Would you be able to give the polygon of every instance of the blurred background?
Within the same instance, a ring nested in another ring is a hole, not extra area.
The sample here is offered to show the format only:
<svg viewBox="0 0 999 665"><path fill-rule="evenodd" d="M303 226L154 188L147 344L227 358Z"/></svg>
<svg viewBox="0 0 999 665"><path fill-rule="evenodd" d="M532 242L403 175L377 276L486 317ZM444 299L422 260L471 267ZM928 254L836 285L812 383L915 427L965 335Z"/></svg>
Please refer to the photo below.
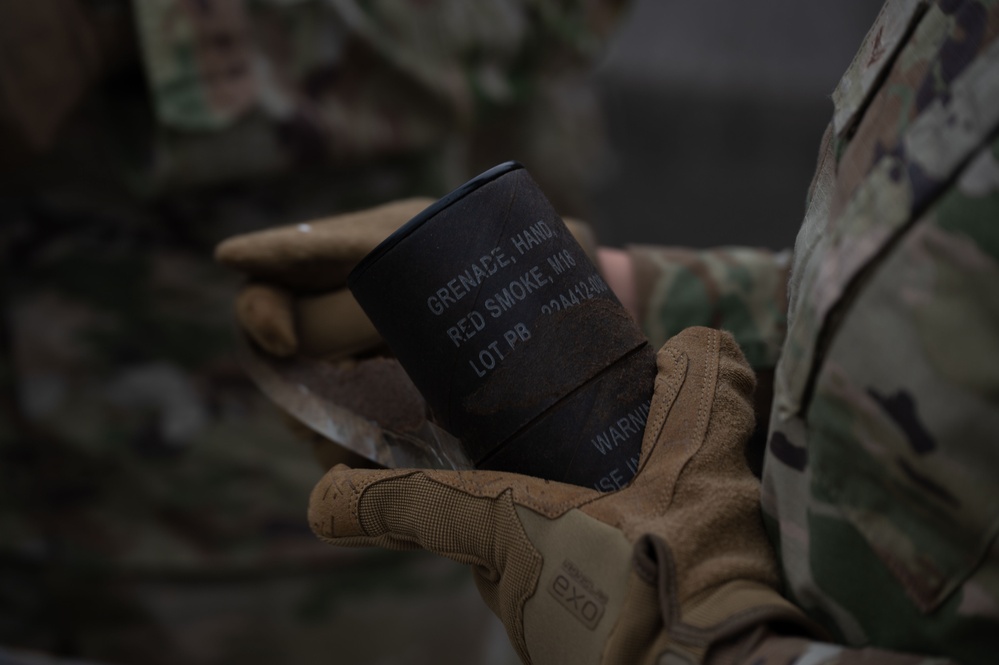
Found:
<svg viewBox="0 0 999 665"><path fill-rule="evenodd" d="M50 657L105 663L515 663L502 627L481 602L467 569L423 554L341 550L316 542L304 521L308 492L322 472L305 441L245 377L235 357L231 302L241 280L211 263L214 244L235 233L310 220L416 194L439 195L506 158L522 161L562 213L589 220L603 244L792 246L836 82L879 7L859 0L824 3L644 0L130 0L1 0L0 5L0 313L0 662L48 662Z"/></svg>

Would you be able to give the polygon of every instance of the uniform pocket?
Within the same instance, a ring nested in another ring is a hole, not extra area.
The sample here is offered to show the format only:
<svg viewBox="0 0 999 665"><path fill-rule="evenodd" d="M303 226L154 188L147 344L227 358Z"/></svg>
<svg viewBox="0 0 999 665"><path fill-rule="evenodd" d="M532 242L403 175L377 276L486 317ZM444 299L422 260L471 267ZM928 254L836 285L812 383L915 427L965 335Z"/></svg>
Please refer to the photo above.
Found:
<svg viewBox="0 0 999 665"><path fill-rule="evenodd" d="M999 262L984 249L992 241L960 231L950 223L980 218L962 213L976 203L955 188L911 231L871 274L839 324L818 373L807 413L812 495L816 504L829 507L828 514L851 525L921 612L936 610L980 565L997 565L985 559L999 526L999 386ZM810 549L826 556L844 556L837 543L813 542ZM838 598L840 603L870 603L869 593L857 598Z"/></svg>

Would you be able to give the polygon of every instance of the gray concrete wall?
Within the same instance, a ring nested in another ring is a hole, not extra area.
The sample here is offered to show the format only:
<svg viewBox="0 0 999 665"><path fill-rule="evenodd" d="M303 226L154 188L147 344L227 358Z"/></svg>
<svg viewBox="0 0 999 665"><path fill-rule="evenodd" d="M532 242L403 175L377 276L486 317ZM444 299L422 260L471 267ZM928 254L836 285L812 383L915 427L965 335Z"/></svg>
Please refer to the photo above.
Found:
<svg viewBox="0 0 999 665"><path fill-rule="evenodd" d="M680 2L676 0L638 0L614 39L596 78L612 148L592 191L596 226L601 240L609 245L636 242L697 246L744 244L777 248L791 246L798 227L822 132L832 113L831 93L881 6L879 2L844 0L835 3L793 2L788 0Z"/></svg>

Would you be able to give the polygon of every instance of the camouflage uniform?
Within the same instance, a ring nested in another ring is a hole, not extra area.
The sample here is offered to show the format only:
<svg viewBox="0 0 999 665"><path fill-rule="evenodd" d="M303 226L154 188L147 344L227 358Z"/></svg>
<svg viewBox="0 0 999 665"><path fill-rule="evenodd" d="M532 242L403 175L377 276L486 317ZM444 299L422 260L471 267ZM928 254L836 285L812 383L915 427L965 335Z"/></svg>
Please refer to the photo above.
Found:
<svg viewBox="0 0 999 665"><path fill-rule="evenodd" d="M982 0L889 0L834 94L835 113L824 139L804 221L795 245L784 319L781 280L787 264L780 256L752 250L680 251L633 250L643 281L645 327L654 338L699 322L733 328L759 368L777 367L763 476L763 510L781 563L788 596L843 644L947 656L966 663L995 662L999 616L999 452L994 435L999 428L999 138L999 4ZM766 661L852 662L854 652L799 641L768 653ZM671 299L694 307L671 308Z"/></svg>
<svg viewBox="0 0 999 665"><path fill-rule="evenodd" d="M152 0L133 3L147 76L161 129L156 138L156 161L150 174L158 187L229 180L275 172L322 157L345 165L388 156L425 154L426 184L437 190L448 190L481 170L515 154L546 181L546 189L578 210L588 170L577 165L596 163L601 146L594 101L585 91L585 77L622 0L603 0L563 3L485 0L471 8L460 0L420 2L338 0L334 1Z"/></svg>
<svg viewBox="0 0 999 665"><path fill-rule="evenodd" d="M368 663L514 662L501 627L480 602L465 568L426 555L340 551L317 541L304 521L308 495L321 473L308 450L243 374L235 358L231 302L238 280L210 260L213 246L233 233L325 215L412 193L438 194L477 165L440 156L495 127L497 109L532 114L539 84L577 76L590 62L614 3L511 3L413 2L41 0L0 5L0 129L21 138L22 154L0 182L0 249L2 284L0 462L0 645L113 663ZM427 164L455 163L457 172L427 175ZM426 24L439 25L440 43L424 44Z"/></svg>

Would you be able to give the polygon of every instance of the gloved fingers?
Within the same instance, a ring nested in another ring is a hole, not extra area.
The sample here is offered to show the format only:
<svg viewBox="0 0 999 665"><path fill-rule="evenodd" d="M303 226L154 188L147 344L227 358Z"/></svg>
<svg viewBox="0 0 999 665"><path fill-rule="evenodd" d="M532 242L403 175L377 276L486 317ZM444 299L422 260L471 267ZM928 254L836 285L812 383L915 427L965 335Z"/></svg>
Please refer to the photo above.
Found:
<svg viewBox="0 0 999 665"><path fill-rule="evenodd" d="M497 540L525 539L514 506L523 506L548 517L556 517L600 494L594 490L511 473L475 470L466 471L424 470L360 470L337 466L330 470L313 490L309 507L310 523L316 535L338 544L394 547L417 546L462 562L487 565L498 555L494 550Z"/></svg>
<svg viewBox="0 0 999 665"><path fill-rule="evenodd" d="M315 296L301 296L294 301L294 309L299 350L303 355L333 360L375 349L384 344L380 336L349 290L342 289Z"/></svg>
<svg viewBox="0 0 999 665"><path fill-rule="evenodd" d="M415 198L390 203L362 211L235 236L222 242L215 250L215 259L222 264L245 273L253 278L274 283L291 289L315 292L330 290L344 286L347 275L356 263L393 232L433 202L427 198Z"/></svg>
<svg viewBox="0 0 999 665"><path fill-rule="evenodd" d="M348 290L344 289L313 296L295 296L284 288L263 283L251 283L242 289L236 299L236 316L238 323L265 352L278 357L289 357L296 354L333 360L376 349L383 344L376 330Z"/></svg>
<svg viewBox="0 0 999 665"><path fill-rule="evenodd" d="M277 357L288 357L296 353L298 348L298 340L295 330L293 296L283 288L257 283L245 286L237 295L235 303L235 312L237 321L243 330L266 352Z"/></svg>
<svg viewBox="0 0 999 665"><path fill-rule="evenodd" d="M399 549L421 548L461 562L490 570L495 570L497 522L510 523L513 507L508 495L506 500L475 496L453 486L433 481L424 471L404 470L360 470L337 466L330 470L313 490L309 508L309 523L317 535L335 544L354 546L377 546Z"/></svg>

